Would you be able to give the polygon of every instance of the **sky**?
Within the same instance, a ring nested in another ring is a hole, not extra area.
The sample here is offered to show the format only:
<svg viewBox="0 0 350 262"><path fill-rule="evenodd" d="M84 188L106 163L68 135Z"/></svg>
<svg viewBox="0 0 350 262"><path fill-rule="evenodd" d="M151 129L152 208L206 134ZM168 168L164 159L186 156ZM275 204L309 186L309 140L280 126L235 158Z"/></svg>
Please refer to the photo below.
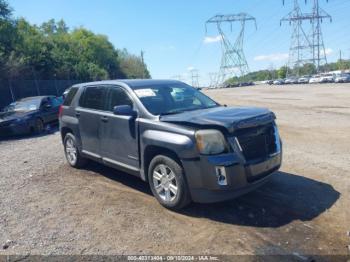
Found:
<svg viewBox="0 0 350 262"><path fill-rule="evenodd" d="M221 56L220 38L214 26L209 26L205 31L205 21L217 14L234 14L245 12L255 17L257 22L257 30L253 22L247 22L245 30L244 45L244 52L251 71L263 69L279 68L287 62L292 27L287 23L280 25L280 19L288 14L293 8L293 0L285 0L285 4L280 0L176 0L170 1L156 0L32 0L8 0L14 11L14 17L23 17L32 23L39 25L52 18L56 20L63 19L71 29L82 26L91 30L96 33L106 35L116 48L125 48L136 54L140 54L142 49L145 53L145 60L153 79L165 79L181 76L182 80L190 82L190 70L197 69L200 77L199 81L201 85L209 84L209 73L218 72L220 66ZM328 61L337 61L341 49L343 58L350 58L350 36L349 32L350 20L350 0L319 0L322 8L333 17L333 22L323 21L322 28ZM312 0L299 0L303 12L311 12ZM239 24L234 24L231 31L229 27L225 28L229 37L235 38L239 29ZM305 21L303 26L307 29L311 26Z"/></svg>

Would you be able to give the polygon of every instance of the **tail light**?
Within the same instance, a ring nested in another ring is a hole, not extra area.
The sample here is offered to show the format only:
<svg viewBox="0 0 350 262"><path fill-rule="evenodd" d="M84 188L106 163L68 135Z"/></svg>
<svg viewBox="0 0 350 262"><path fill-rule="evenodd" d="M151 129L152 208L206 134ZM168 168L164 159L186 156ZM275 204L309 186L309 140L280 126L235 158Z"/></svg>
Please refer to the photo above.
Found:
<svg viewBox="0 0 350 262"><path fill-rule="evenodd" d="M63 110L63 105L60 105L58 115L59 118L61 118Z"/></svg>

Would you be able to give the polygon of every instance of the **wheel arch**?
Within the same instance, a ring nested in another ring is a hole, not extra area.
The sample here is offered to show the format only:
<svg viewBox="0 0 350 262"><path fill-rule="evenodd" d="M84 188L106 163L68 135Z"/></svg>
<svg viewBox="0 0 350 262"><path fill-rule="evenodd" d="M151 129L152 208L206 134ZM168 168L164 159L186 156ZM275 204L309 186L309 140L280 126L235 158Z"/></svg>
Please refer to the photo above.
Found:
<svg viewBox="0 0 350 262"><path fill-rule="evenodd" d="M143 153L143 169L145 173L144 180L148 182L148 172L149 166L153 158L157 156L158 155L163 155L171 158L175 160L182 167L183 167L181 161L179 157L175 151L170 149L169 148L155 145L148 145L145 149Z"/></svg>
<svg viewBox="0 0 350 262"><path fill-rule="evenodd" d="M35 132L36 125L36 121L39 120L43 123L43 127L45 128L45 124L44 119L40 116L34 116L31 121L31 124L29 128L30 130L30 132Z"/></svg>
<svg viewBox="0 0 350 262"><path fill-rule="evenodd" d="M62 127L61 130L61 137L63 142L65 137L68 133L72 133L74 136L74 133L72 129L68 127Z"/></svg>

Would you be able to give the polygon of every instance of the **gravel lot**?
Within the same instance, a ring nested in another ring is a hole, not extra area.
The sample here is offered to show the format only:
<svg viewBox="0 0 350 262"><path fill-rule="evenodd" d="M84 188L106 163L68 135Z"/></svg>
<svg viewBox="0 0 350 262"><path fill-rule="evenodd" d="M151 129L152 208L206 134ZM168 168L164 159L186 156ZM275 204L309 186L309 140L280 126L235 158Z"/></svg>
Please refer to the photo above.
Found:
<svg viewBox="0 0 350 262"><path fill-rule="evenodd" d="M0 254L46 254L217 254L293 254L297 257L321 254L349 254L350 204L350 85L331 85L280 86L261 86L204 91L218 101L230 105L244 105L269 107L276 113L284 146L284 162L281 172L277 173L270 182L257 191L229 202L207 205L193 204L178 214L162 208L151 195L148 185L129 175L92 163L85 170L76 170L69 167L64 158L59 132L39 137L25 137L0 142L0 245Z"/></svg>

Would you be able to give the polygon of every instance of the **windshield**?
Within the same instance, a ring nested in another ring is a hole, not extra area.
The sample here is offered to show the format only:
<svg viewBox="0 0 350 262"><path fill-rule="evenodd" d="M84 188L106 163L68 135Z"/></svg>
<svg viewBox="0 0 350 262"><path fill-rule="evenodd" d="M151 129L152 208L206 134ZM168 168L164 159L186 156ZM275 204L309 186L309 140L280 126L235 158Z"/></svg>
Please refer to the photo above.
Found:
<svg viewBox="0 0 350 262"><path fill-rule="evenodd" d="M174 114L194 110L210 108L219 106L216 102L211 99L196 89L188 85L182 83L174 84L164 84L151 86L135 87L134 91L148 111L154 115L159 115Z"/></svg>
<svg viewBox="0 0 350 262"><path fill-rule="evenodd" d="M3 111L6 112L15 112L20 111L24 112L31 111L39 109L41 100L39 99L28 99L24 100L21 100L10 104L9 106L5 107Z"/></svg>

